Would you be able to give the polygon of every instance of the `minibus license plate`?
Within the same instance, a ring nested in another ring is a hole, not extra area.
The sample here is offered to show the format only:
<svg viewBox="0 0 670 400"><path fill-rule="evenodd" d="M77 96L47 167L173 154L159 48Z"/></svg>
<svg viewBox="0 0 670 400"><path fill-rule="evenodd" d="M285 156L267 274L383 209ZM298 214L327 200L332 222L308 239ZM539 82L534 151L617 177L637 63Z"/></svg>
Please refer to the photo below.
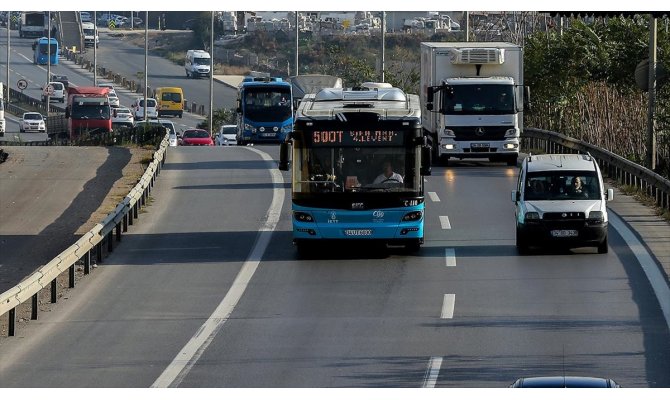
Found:
<svg viewBox="0 0 670 400"><path fill-rule="evenodd" d="M562 238L567 237L574 237L578 236L578 231L576 230L552 230L550 234L554 237Z"/></svg>

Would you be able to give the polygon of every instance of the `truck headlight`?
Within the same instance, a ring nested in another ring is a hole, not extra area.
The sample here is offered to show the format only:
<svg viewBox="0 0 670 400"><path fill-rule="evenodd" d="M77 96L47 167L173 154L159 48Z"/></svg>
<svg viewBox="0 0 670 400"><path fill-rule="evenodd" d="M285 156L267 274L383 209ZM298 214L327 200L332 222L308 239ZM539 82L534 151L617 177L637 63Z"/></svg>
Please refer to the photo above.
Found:
<svg viewBox="0 0 670 400"><path fill-rule="evenodd" d="M505 138L518 137L518 132L516 128L512 128L507 130L504 136Z"/></svg>
<svg viewBox="0 0 670 400"><path fill-rule="evenodd" d="M443 136L443 137L454 138L455 138L455 132L453 130L449 129L444 129Z"/></svg>
<svg viewBox="0 0 670 400"><path fill-rule="evenodd" d="M245 122L244 126L244 130L246 131L250 131L252 133L256 133L257 129L252 125L250 124L246 124Z"/></svg>

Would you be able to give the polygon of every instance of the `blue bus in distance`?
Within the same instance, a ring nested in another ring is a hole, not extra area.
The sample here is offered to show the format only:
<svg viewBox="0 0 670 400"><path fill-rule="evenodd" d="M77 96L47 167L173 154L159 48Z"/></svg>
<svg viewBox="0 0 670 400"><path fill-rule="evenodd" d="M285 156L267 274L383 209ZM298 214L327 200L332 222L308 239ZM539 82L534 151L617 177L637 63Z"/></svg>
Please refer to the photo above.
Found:
<svg viewBox="0 0 670 400"><path fill-rule="evenodd" d="M36 39L32 46L34 52L34 56L33 60L34 64L43 65L51 64L52 65L58 65L58 60L59 46L58 41L54 38L41 37L41 38Z"/></svg>
<svg viewBox="0 0 670 400"><path fill-rule="evenodd" d="M246 76L238 87L237 107L238 119L237 144L244 145L249 143L278 142L283 142L293 128L293 114L292 85L278 77L262 77Z"/></svg>

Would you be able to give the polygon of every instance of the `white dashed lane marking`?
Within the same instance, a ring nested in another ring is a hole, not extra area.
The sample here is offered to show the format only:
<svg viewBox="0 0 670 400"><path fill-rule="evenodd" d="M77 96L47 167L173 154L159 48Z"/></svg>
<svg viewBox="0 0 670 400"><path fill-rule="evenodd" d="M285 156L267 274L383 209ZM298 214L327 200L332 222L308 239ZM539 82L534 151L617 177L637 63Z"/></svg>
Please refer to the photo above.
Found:
<svg viewBox="0 0 670 400"><path fill-rule="evenodd" d="M456 262L455 249L451 248L446 248L445 251L445 265L448 267L454 267L456 266Z"/></svg>
<svg viewBox="0 0 670 400"><path fill-rule="evenodd" d="M450 221L448 216L441 216L439 217L441 226L443 230L450 229L451 229Z"/></svg>
<svg viewBox="0 0 670 400"><path fill-rule="evenodd" d="M428 192L428 194L430 198L433 202L440 202L440 198L438 196L436 192Z"/></svg>
<svg viewBox="0 0 670 400"><path fill-rule="evenodd" d="M443 300L443 304L441 314L441 319L449 319L453 318L455 303L455 294L445 294Z"/></svg>

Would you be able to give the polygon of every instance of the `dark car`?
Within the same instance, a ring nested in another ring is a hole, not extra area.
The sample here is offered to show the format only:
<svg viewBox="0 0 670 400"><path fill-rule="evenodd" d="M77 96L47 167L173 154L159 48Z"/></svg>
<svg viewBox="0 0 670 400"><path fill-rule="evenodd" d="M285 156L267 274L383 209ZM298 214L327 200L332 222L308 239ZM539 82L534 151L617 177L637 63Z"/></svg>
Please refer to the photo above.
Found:
<svg viewBox="0 0 670 400"><path fill-rule="evenodd" d="M51 79L52 82L59 82L63 84L65 88L65 90L68 90L69 88L69 81L67 76L63 75L58 75L52 74Z"/></svg>
<svg viewBox="0 0 670 400"><path fill-rule="evenodd" d="M566 376L547 376L543 377L530 377L517 379L510 387L515 388L619 388L620 386L612 379L592 377Z"/></svg>

